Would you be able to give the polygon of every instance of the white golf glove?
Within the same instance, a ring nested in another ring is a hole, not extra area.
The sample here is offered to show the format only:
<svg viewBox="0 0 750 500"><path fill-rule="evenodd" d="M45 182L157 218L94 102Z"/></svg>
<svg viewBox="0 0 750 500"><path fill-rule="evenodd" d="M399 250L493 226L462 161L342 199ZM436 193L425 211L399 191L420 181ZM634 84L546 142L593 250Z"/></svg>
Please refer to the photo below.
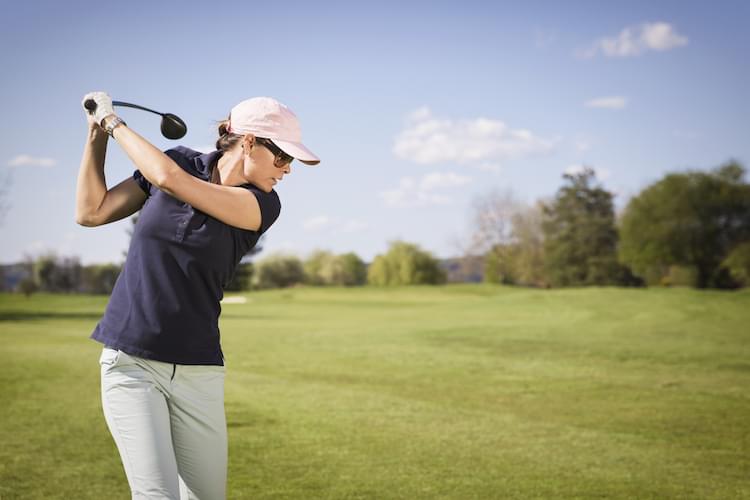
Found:
<svg viewBox="0 0 750 500"><path fill-rule="evenodd" d="M102 125L102 121L105 117L115 113L114 112L111 98L106 92L90 92L83 97L82 104L86 113L90 113L88 109L85 108L85 102L91 98L97 105L96 109L93 115L97 124Z"/></svg>

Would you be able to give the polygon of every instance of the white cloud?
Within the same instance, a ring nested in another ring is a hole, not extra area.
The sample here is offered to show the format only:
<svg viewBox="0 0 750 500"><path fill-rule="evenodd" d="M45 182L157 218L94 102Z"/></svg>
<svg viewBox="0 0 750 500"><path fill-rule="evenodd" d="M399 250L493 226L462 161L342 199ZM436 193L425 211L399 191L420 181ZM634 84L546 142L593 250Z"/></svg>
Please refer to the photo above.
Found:
<svg viewBox="0 0 750 500"><path fill-rule="evenodd" d="M56 165L57 161L51 158L37 157L33 157L29 155L22 154L17 156L13 158L7 162L7 166L15 167L16 166L32 166L51 167Z"/></svg>
<svg viewBox="0 0 750 500"><path fill-rule="evenodd" d="M419 186L420 189L426 191L431 191L435 189L458 187L467 184L470 180L470 178L453 173L446 173L432 172L434 173L427 174L423 176Z"/></svg>
<svg viewBox="0 0 750 500"><path fill-rule="evenodd" d="M687 45L688 41L687 37L676 32L671 24L663 22L652 22L624 28L617 36L601 38L588 48L578 54L586 59L601 54L608 57L625 57L636 56L648 51L665 51Z"/></svg>
<svg viewBox="0 0 750 500"><path fill-rule="evenodd" d="M551 151L554 141L541 139L528 130L522 129L512 129L501 121L481 117L473 119L452 120L435 118L427 107L422 107L409 114L407 118L407 127L397 137L392 151L397 157L421 164L432 164L442 162L454 162L479 166L485 166L502 160Z"/></svg>
<svg viewBox="0 0 750 500"><path fill-rule="evenodd" d="M329 217L322 215L309 218L303 222L303 228L307 231L313 232L318 231L324 229L332 223Z"/></svg>
<svg viewBox="0 0 750 500"><path fill-rule="evenodd" d="M670 24L661 22L649 23L644 24L641 34L641 40L644 46L650 49L658 51L664 51L683 46L688 43L688 38L677 33Z"/></svg>
<svg viewBox="0 0 750 500"><path fill-rule="evenodd" d="M610 96L606 97L602 97L589 100L585 102L585 106L594 108L611 109L622 109L626 106L627 102L626 98L622 96Z"/></svg>
<svg viewBox="0 0 750 500"><path fill-rule="evenodd" d="M308 232L340 232L351 233L360 231L366 229L368 225L364 222L356 219L348 219L334 218L324 215L319 215L307 219L303 223L304 230Z"/></svg>
<svg viewBox="0 0 750 500"><path fill-rule="evenodd" d="M563 172L570 175L575 175L583 172L585 168L589 168L593 169L597 179L601 180L605 180L611 177L611 171L607 169L603 168L597 168L579 164L574 164L567 167Z"/></svg>
<svg viewBox="0 0 750 500"><path fill-rule="evenodd" d="M485 162L477 165L476 168L477 168L484 171L497 173L501 170L500 165L496 163L489 162Z"/></svg>
<svg viewBox="0 0 750 500"><path fill-rule="evenodd" d="M446 205L452 203L452 198L444 192L437 192L461 187L471 182L471 178L452 173L433 172L424 175L419 179L408 177L401 178L396 188L380 192L380 196L388 206L402 207L436 205Z"/></svg>

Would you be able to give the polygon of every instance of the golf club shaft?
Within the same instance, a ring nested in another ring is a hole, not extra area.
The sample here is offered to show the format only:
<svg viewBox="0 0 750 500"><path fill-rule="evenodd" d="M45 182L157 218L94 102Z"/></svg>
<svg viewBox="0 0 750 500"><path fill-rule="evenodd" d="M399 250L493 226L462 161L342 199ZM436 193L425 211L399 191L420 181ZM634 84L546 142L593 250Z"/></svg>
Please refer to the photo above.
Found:
<svg viewBox="0 0 750 500"><path fill-rule="evenodd" d="M112 101L113 106L128 107L139 109L163 116L164 114L154 110L138 105L120 101ZM95 111L97 106L95 101L92 99L88 99L85 103L85 108L90 111Z"/></svg>

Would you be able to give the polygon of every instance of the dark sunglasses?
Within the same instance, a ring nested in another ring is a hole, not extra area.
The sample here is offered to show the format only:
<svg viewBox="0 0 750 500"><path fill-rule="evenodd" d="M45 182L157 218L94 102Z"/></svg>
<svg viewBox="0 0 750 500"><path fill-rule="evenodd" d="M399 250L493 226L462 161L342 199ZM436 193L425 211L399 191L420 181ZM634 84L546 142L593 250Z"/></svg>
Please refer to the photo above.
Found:
<svg viewBox="0 0 750 500"><path fill-rule="evenodd" d="M265 147L274 154L274 165L278 168L282 168L292 162L294 158L283 151L269 139L256 137L256 141L260 144Z"/></svg>

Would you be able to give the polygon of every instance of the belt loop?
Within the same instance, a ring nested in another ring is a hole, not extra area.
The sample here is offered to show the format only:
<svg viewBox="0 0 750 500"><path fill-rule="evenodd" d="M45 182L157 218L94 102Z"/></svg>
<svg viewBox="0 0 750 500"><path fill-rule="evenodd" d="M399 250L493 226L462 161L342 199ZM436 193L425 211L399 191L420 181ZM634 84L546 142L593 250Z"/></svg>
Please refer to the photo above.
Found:
<svg viewBox="0 0 750 500"><path fill-rule="evenodd" d="M173 364L173 372L171 377L170 380L173 380L175 375L176 369L176 364Z"/></svg>

